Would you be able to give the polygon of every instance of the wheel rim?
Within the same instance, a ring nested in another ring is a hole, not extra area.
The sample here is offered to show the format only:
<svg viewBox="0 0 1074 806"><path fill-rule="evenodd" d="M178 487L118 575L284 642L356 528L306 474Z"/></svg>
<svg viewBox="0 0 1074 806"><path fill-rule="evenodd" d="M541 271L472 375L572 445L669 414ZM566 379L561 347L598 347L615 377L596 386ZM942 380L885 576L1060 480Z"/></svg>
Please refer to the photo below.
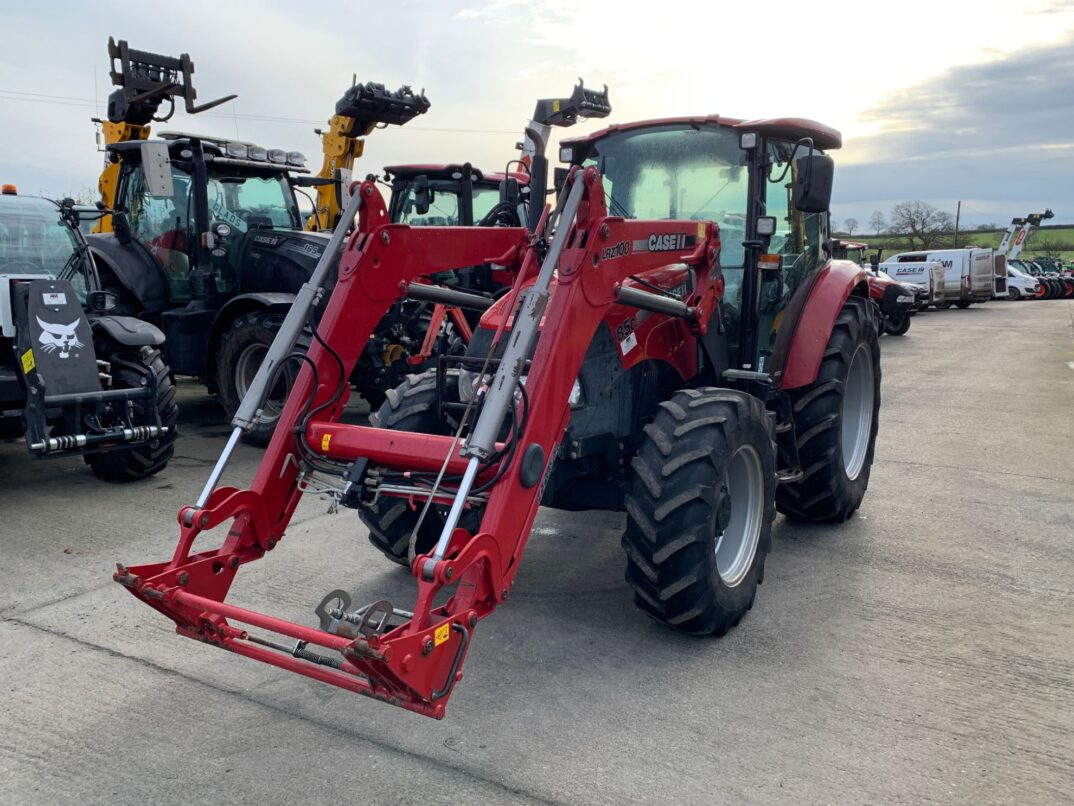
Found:
<svg viewBox="0 0 1074 806"><path fill-rule="evenodd" d="M725 584L732 588L740 583L752 566L760 536L764 501L764 481L760 456L751 445L743 445L734 454L729 463L727 473L728 497L731 503L727 525L717 538L715 546L715 555L717 571Z"/></svg>
<svg viewBox="0 0 1074 806"><path fill-rule="evenodd" d="M243 399L253 382L258 370L268 351L268 345L254 342L242 350L236 362L234 383L239 403ZM293 363L288 361L284 366L264 404L261 418L262 422L273 422L280 416L293 380L294 372Z"/></svg>
<svg viewBox="0 0 1074 806"><path fill-rule="evenodd" d="M872 356L866 344L860 344L853 355L845 386L841 411L841 447L845 472L850 480L856 480L864 465L871 433L875 388Z"/></svg>

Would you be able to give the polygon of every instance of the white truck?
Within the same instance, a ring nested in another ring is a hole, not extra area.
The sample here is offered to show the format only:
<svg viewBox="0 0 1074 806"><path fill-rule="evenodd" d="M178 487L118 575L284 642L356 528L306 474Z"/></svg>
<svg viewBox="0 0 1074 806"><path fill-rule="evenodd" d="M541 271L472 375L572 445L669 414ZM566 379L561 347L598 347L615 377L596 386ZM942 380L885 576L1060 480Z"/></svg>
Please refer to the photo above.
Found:
<svg viewBox="0 0 1074 806"><path fill-rule="evenodd" d="M903 278L898 269L902 265L908 273L909 267L918 264L927 264L937 261L943 266L944 288L943 300L935 303L937 308L946 309L953 304L965 309L974 303L982 303L991 299L995 292L995 263L992 249L970 247L951 249L925 250L896 254L884 261L882 268L901 282Z"/></svg>
<svg viewBox="0 0 1074 806"><path fill-rule="evenodd" d="M904 253L891 257L879 264L879 268L898 282L912 285L927 292L927 300L918 307L923 310L930 305L942 306L946 302L957 300L957 287L948 295L944 266L939 260L930 260L925 253Z"/></svg>

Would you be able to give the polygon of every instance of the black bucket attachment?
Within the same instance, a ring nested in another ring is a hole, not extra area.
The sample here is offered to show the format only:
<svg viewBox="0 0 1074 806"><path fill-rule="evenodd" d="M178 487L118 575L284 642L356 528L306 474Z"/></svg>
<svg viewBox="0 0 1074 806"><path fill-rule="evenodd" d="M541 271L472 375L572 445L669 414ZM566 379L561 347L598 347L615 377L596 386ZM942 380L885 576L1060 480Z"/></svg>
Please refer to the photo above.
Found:
<svg viewBox="0 0 1074 806"><path fill-rule="evenodd" d="M370 130L373 126L381 124L403 125L418 115L423 114L430 108L430 103L423 92L415 94L410 86L404 85L395 91L389 91L383 84L369 82L362 84L357 84L348 89L337 103L335 109L337 115L354 118L355 122L351 129L351 134L361 134Z"/></svg>

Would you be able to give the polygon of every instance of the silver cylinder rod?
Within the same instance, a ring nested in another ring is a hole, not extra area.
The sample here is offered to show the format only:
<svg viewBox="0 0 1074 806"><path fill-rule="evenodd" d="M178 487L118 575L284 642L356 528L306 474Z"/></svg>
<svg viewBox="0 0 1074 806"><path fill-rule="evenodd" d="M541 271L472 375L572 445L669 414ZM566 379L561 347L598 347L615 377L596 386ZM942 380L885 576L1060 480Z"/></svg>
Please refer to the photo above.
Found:
<svg viewBox="0 0 1074 806"><path fill-rule="evenodd" d="M443 530L435 548L433 558L427 560L422 570L424 575L428 578L432 578L435 565L445 554L451 537L461 517L468 495L478 471L480 463L479 458L475 456L470 459L461 482L458 493L445 520Z"/></svg>
<svg viewBox="0 0 1074 806"><path fill-rule="evenodd" d="M234 429L196 503L197 508L204 507L224 471L243 432L249 429L259 417L264 397L280 363L292 352L330 269L337 259L348 231L361 206L361 195L355 192L351 198L310 278L301 288L242 401L232 421Z"/></svg>
<svg viewBox="0 0 1074 806"><path fill-rule="evenodd" d="M495 376L490 386L485 403L464 452L484 458L492 454L507 412L512 403L524 364L532 351L539 332L539 324L548 300L551 281L582 198L585 187L580 173L570 191L551 245L535 283L525 295Z"/></svg>
<svg viewBox="0 0 1074 806"><path fill-rule="evenodd" d="M248 431L258 419L270 384L280 365L292 351L308 319L309 313L322 289L329 270L336 264L348 230L361 207L361 194L355 193L351 198L309 280L301 287L272 343L269 348L232 421L233 426Z"/></svg>
<svg viewBox="0 0 1074 806"><path fill-rule="evenodd" d="M422 574L429 579L433 577L436 563L443 558L477 474L481 458L491 455L519 381L523 365L531 352L538 335L540 321L547 303L551 281L585 190L580 173L571 188L550 247L534 285L529 291L522 302L503 357L500 362L480 415L465 450L471 457L432 557L423 565Z"/></svg>
<svg viewBox="0 0 1074 806"><path fill-rule="evenodd" d="M196 503L196 508L203 508L207 503L209 497L219 480L243 432L241 428L235 426L226 445L215 465Z"/></svg>

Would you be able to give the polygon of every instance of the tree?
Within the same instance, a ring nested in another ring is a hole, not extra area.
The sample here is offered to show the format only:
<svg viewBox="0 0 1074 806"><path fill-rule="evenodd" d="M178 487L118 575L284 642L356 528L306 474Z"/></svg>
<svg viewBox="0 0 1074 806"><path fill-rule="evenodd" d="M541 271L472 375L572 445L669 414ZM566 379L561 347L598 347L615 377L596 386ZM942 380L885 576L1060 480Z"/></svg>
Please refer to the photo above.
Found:
<svg viewBox="0 0 1074 806"><path fill-rule="evenodd" d="M925 202L919 200L902 202L893 207L891 213L891 231L908 235L912 247L929 248L937 245L944 239L953 234L953 216Z"/></svg>
<svg viewBox="0 0 1074 806"><path fill-rule="evenodd" d="M858 226L858 221L854 218L847 218L844 223L845 229L848 235L853 235L854 231Z"/></svg>
<svg viewBox="0 0 1074 806"><path fill-rule="evenodd" d="M1059 258L1068 245L1059 241L1053 236L1044 236L1034 242L1034 250L1038 253L1048 257L1054 257Z"/></svg>
<svg viewBox="0 0 1074 806"><path fill-rule="evenodd" d="M873 212L869 221L869 225L875 232L878 237L879 237L886 223L885 219L881 211L877 210Z"/></svg>

